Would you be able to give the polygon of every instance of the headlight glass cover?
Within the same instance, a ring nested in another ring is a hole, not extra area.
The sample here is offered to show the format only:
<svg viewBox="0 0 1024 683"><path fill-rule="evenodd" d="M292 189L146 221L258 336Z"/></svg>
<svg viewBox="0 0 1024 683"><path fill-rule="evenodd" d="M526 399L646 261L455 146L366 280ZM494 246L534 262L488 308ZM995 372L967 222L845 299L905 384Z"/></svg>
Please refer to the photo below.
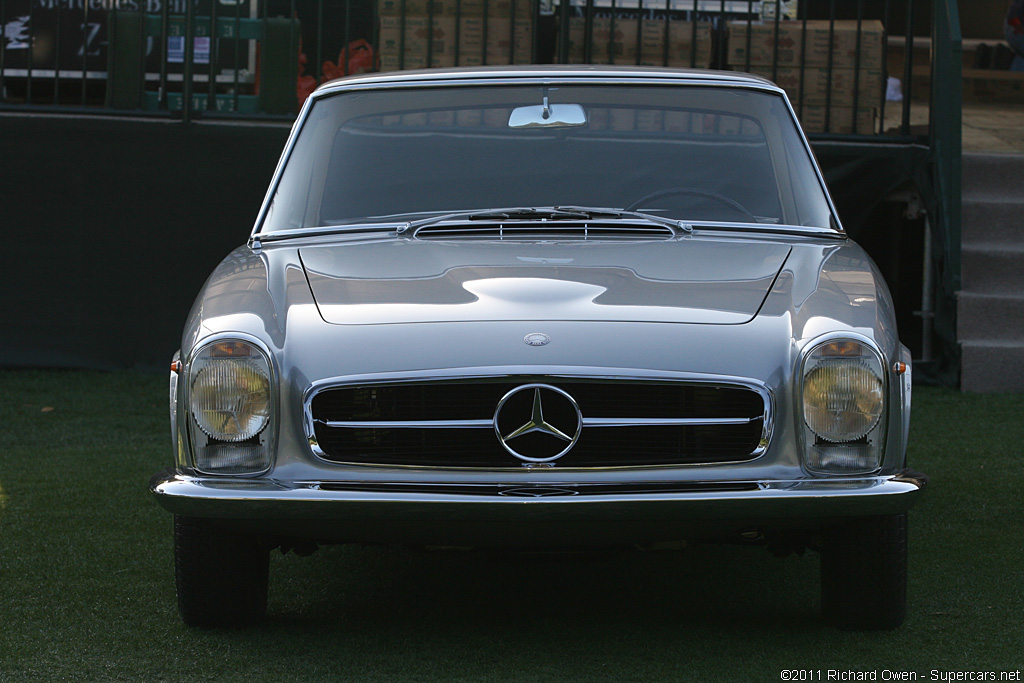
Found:
<svg viewBox="0 0 1024 683"><path fill-rule="evenodd" d="M192 433L197 467L202 470L235 473L262 471L268 467L269 449L265 439L259 438L271 421L271 373L269 361L259 348L248 342L236 340L214 342L203 347L194 356L190 364L189 405L193 427Z"/></svg>
<svg viewBox="0 0 1024 683"><path fill-rule="evenodd" d="M860 341L843 339L826 342L815 346L805 358L802 374L802 412L805 434L805 461L809 469L819 472L836 473L866 473L878 468L882 451L881 436L885 404L885 378L882 361L874 349Z"/></svg>

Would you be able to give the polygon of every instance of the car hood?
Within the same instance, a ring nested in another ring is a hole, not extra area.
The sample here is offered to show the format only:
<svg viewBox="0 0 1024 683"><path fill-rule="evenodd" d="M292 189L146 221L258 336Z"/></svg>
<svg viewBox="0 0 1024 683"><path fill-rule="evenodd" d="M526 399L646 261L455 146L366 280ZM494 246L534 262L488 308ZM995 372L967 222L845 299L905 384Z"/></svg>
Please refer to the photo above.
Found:
<svg viewBox="0 0 1024 683"><path fill-rule="evenodd" d="M743 324L755 316L789 254L789 245L766 241L693 237L654 241L530 242L393 240L303 247L298 251L313 295L324 321L335 324L375 324L448 321L575 320L722 324Z"/></svg>

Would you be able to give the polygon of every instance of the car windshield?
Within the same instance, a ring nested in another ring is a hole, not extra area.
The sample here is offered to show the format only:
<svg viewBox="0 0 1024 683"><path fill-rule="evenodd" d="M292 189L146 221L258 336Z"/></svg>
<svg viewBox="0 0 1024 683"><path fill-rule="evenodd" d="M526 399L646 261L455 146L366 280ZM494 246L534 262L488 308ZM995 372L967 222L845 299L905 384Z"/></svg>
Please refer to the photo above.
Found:
<svg viewBox="0 0 1024 683"><path fill-rule="evenodd" d="M383 222L408 221L445 213L485 211L507 207L600 207L636 211L681 221L830 227L830 208L806 148L782 95L752 88L692 85L463 85L345 90L316 100L301 127L261 225L260 232Z"/></svg>

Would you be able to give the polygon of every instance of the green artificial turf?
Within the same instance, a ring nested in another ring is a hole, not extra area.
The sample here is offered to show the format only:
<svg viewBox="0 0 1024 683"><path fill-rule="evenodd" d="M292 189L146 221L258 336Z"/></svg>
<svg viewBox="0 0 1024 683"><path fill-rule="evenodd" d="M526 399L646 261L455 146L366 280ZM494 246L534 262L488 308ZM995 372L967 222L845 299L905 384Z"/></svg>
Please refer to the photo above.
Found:
<svg viewBox="0 0 1024 683"><path fill-rule="evenodd" d="M329 547L308 558L272 555L269 614L263 625L242 631L201 631L184 628L175 611L170 516L151 501L146 481L170 460L164 377L144 374L0 371L0 681L70 680L181 681L375 680L672 681L778 681L783 669L799 669L825 680L850 680L848 672L872 673L882 681L892 672L913 672L921 680L952 680L947 672L1015 672L1024 668L1024 549L1020 494L1024 487L1024 395L977 396L939 389L915 388L910 462L933 478L925 497L911 515L911 560L908 621L901 630L884 633L848 633L826 627L818 615L818 558L812 553L778 560L759 548L703 544L680 552L549 557L418 552L386 547Z"/></svg>

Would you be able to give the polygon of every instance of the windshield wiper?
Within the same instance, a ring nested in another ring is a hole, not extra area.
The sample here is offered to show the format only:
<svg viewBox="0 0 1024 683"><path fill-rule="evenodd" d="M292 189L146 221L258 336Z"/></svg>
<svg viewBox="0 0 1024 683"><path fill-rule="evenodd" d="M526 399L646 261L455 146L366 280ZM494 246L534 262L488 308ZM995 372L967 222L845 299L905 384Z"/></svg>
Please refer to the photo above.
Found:
<svg viewBox="0 0 1024 683"><path fill-rule="evenodd" d="M350 225L320 226L289 229L263 233L257 233L251 236L249 242L251 247L258 248L262 242L269 242L300 238L349 233L390 232L395 229L394 225L382 224L348 224Z"/></svg>
<svg viewBox="0 0 1024 683"><path fill-rule="evenodd" d="M679 229L688 233L693 231L692 225L684 221L666 218L649 213L622 209L566 206L557 208L568 211L577 211L586 213L589 219L610 218L621 218L625 217L636 218L674 229Z"/></svg>
<svg viewBox="0 0 1024 683"><path fill-rule="evenodd" d="M476 213L466 216L470 220L575 220L592 218L587 211L573 209L566 209L562 207L547 207L543 208L525 207L523 208L503 209Z"/></svg>
<svg viewBox="0 0 1024 683"><path fill-rule="evenodd" d="M397 232L401 234L441 222L452 220L483 221L528 220L555 221L562 220L586 220L636 218L663 226L692 233L692 227L687 223L641 212L610 208L574 206L554 206L552 207L515 207L476 211L467 211L440 215L409 222L398 227Z"/></svg>

